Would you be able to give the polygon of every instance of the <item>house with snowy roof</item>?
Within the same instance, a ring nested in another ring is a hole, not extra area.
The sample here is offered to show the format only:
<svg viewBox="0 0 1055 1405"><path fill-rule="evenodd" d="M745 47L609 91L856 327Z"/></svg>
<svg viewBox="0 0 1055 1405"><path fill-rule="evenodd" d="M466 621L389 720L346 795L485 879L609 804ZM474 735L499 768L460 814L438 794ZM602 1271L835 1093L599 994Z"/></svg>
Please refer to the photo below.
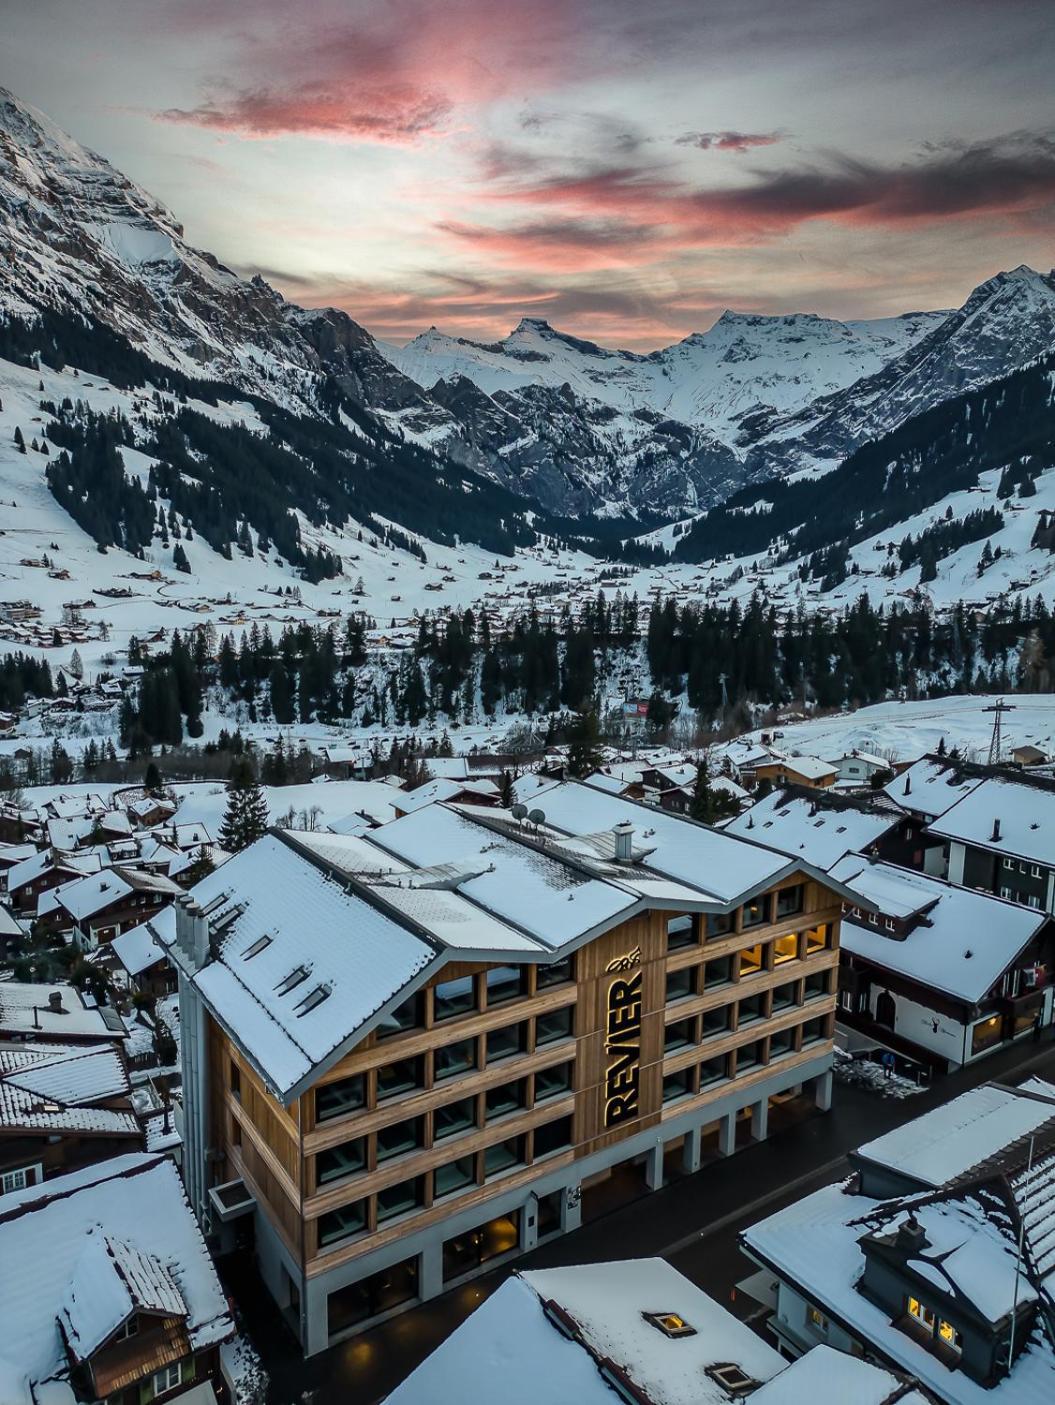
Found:
<svg viewBox="0 0 1055 1405"><path fill-rule="evenodd" d="M178 971L184 1078L180 1125L187 1182L195 1209L222 1241L242 1216L253 1216L259 1272L309 1354L581 1224L617 1194L626 1199L660 1187L668 1164L695 1171L708 1156L733 1154L739 1137L765 1138L772 1100L829 1105L840 914L849 891L805 860L571 781L545 789L525 819L501 809L438 802L362 835L276 830L232 858L177 903L170 957Z"/></svg>
<svg viewBox="0 0 1055 1405"><path fill-rule="evenodd" d="M1045 1405L1055 1391L1055 1086L1034 1080L1023 1088L980 1087L863 1148L852 1158L858 1170L848 1183L823 1188L747 1229L741 1236L741 1248L769 1280L776 1305L767 1325L784 1353L796 1357L822 1343L909 1373L947 1405Z"/></svg>
<svg viewBox="0 0 1055 1405"><path fill-rule="evenodd" d="M1055 783L1038 777L1016 780L1003 775L991 775L975 785L952 806L929 823L928 832L946 844L948 876L952 882L998 894L1006 900L1055 915Z"/></svg>
<svg viewBox="0 0 1055 1405"><path fill-rule="evenodd" d="M129 1076L121 1050L116 1043L78 1044L0 1042L0 1206L6 1194L37 1184L46 1179L122 1153L143 1149L143 1132L132 1106Z"/></svg>
<svg viewBox="0 0 1055 1405"><path fill-rule="evenodd" d="M725 832L763 843L793 857L798 856L827 872L849 852L891 855L900 848L900 832L905 818L893 806L881 807L800 788L779 788L759 800L725 826Z"/></svg>
<svg viewBox="0 0 1055 1405"><path fill-rule="evenodd" d="M142 922L147 914L153 914L172 902L184 891L175 881L162 874L143 869L124 866L104 869L62 885L46 893L38 903L38 921L54 931L71 933L74 941L83 950L90 951Z"/></svg>
<svg viewBox="0 0 1055 1405"><path fill-rule="evenodd" d="M41 897L60 885L91 873L98 873L102 866L102 854L94 849L67 851L48 847L27 857L8 869L7 882L7 898L14 909L21 913L36 914Z"/></svg>
<svg viewBox="0 0 1055 1405"><path fill-rule="evenodd" d="M0 1397L6 1405L67 1405L104 1400L110 1405L141 1405L142 1401L216 1405L221 1346L234 1336L234 1324L201 1232L191 1212L175 1166L166 1155L126 1154L0 1198L0 1262L18 1269L0 1274Z"/></svg>
<svg viewBox="0 0 1055 1405"><path fill-rule="evenodd" d="M830 872L860 898L845 905L840 958L840 1017L852 1027L944 1072L961 1066L1052 1022L1055 962L1055 923L1048 914L882 861L850 854L837 863Z"/></svg>

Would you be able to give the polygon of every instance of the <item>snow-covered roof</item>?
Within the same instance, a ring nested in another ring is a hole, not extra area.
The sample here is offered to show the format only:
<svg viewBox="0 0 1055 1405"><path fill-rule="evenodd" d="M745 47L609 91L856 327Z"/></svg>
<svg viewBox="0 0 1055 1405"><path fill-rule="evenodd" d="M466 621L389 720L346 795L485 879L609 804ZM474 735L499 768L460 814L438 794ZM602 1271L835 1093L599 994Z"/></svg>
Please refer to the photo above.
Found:
<svg viewBox="0 0 1055 1405"><path fill-rule="evenodd" d="M928 827L932 834L989 849L1002 854L1050 867L1055 863L1055 792L1001 778L990 778L980 783ZM994 838L994 824L999 821L999 834Z"/></svg>
<svg viewBox="0 0 1055 1405"><path fill-rule="evenodd" d="M123 1325L135 1311L169 1317L187 1317L187 1307L179 1288L169 1271L155 1256L144 1252L132 1244L93 1226L88 1232L84 1246L64 1295L60 1312L63 1330L70 1352L79 1363L85 1361Z"/></svg>
<svg viewBox="0 0 1055 1405"><path fill-rule="evenodd" d="M898 824L900 816L845 806L837 808L820 805L813 798L791 795L784 791L774 791L725 825L725 833L757 841L792 857L800 857L820 869L828 871L846 854L866 850Z"/></svg>
<svg viewBox="0 0 1055 1405"><path fill-rule="evenodd" d="M854 1157L886 1168L922 1186L937 1188L962 1175L1005 1148L1011 1142L1030 1133L1055 1118L1055 1102L1042 1097L1024 1095L1023 1091L988 1083L971 1090L859 1148Z"/></svg>
<svg viewBox="0 0 1055 1405"><path fill-rule="evenodd" d="M849 855L832 869L832 877L860 895L863 904L895 919L926 914L902 939L885 933L884 928L848 914L842 924L841 949L972 1004L979 1002L1049 919L1046 913L1025 908L980 891L965 889L914 871Z"/></svg>
<svg viewBox="0 0 1055 1405"><path fill-rule="evenodd" d="M83 921L113 904L130 898L137 893L156 894L173 899L184 891L176 883L164 875L136 869L112 868L71 881L55 890L55 901L63 907L75 921Z"/></svg>
<svg viewBox="0 0 1055 1405"><path fill-rule="evenodd" d="M534 1405L538 1402L573 1402L577 1405L609 1405L617 1397L600 1372L611 1366L656 1405L728 1405L731 1393L707 1371L721 1365L736 1366L755 1382L769 1381L786 1367L778 1353L665 1261L654 1258L524 1272L509 1279L388 1397L388 1405L463 1405L468 1400L504 1401L504 1405ZM677 1314L693 1331L672 1337L646 1319L645 1314ZM562 1318L565 1331L553 1318Z"/></svg>
<svg viewBox="0 0 1055 1405"><path fill-rule="evenodd" d="M821 1343L802 1356L748 1397L752 1405L843 1405L910 1405L929 1405L929 1398L917 1389L905 1389L905 1378L899 1374Z"/></svg>
<svg viewBox="0 0 1055 1405"><path fill-rule="evenodd" d="M399 810L405 813L411 813L437 801L448 800L457 795L464 793L492 796L498 792L494 782L486 779L478 780L459 780L447 777L439 777L411 790L402 792L396 804Z"/></svg>
<svg viewBox="0 0 1055 1405"><path fill-rule="evenodd" d="M146 1300L171 1302L174 1289L183 1303L191 1345L196 1352L227 1338L233 1329L225 1297L173 1162L168 1158L138 1153L118 1157L9 1195L0 1202L0 1263L18 1265L18 1272L0 1273L0 1336L4 1357L33 1383L67 1378L69 1366L59 1321L75 1321L86 1341L97 1335L105 1318L113 1316L117 1277L123 1272ZM105 1263L101 1251L107 1239L114 1245L122 1267ZM92 1239L99 1245L85 1256Z"/></svg>
<svg viewBox="0 0 1055 1405"><path fill-rule="evenodd" d="M883 793L905 810L932 820L938 818L981 783L978 779L964 777L953 762L928 756L915 762L883 788Z"/></svg>
<svg viewBox="0 0 1055 1405"><path fill-rule="evenodd" d="M96 1006L72 985L56 983L39 984L7 981L0 983L0 1036L27 1035L61 1040L66 1037L109 1039L123 1038L127 1032L120 1014L111 1006ZM59 1010L51 1009L50 997L57 993L60 997Z"/></svg>
<svg viewBox="0 0 1055 1405"><path fill-rule="evenodd" d="M20 1043L0 1046L0 1126L8 1130L24 1129L44 1133L81 1132L106 1135L138 1136L139 1125L128 1104L123 1108L100 1107L96 1104L127 1097L131 1088L125 1066L114 1044L72 1045Z"/></svg>
<svg viewBox="0 0 1055 1405"><path fill-rule="evenodd" d="M102 860L101 854L93 850L76 851L56 850L46 848L8 869L8 892L13 892L56 868L82 875L100 871Z"/></svg>
<svg viewBox="0 0 1055 1405"><path fill-rule="evenodd" d="M129 975L136 976L164 957L166 948L175 940L175 907L170 905L144 922L114 938L110 946Z"/></svg>

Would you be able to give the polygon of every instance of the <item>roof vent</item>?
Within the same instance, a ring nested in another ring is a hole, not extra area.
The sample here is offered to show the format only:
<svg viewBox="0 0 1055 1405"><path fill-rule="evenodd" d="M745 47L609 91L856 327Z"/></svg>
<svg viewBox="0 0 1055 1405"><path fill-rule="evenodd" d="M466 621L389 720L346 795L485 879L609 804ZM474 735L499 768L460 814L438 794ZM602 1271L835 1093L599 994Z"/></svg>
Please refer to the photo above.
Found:
<svg viewBox="0 0 1055 1405"><path fill-rule="evenodd" d="M634 829L633 824L629 821L623 821L613 826L614 846L614 855L617 862L630 863L632 854L632 841Z"/></svg>
<svg viewBox="0 0 1055 1405"><path fill-rule="evenodd" d="M1001 830L999 818L995 818L993 824L993 830L990 838L990 842L998 842L1001 838Z"/></svg>
<svg viewBox="0 0 1055 1405"><path fill-rule="evenodd" d="M281 981L274 988L277 994L282 995L288 993L308 978L309 969L302 965L295 968Z"/></svg>
<svg viewBox="0 0 1055 1405"><path fill-rule="evenodd" d="M332 993L330 985L319 984L295 1007L298 1019L309 1013L323 1003Z"/></svg>

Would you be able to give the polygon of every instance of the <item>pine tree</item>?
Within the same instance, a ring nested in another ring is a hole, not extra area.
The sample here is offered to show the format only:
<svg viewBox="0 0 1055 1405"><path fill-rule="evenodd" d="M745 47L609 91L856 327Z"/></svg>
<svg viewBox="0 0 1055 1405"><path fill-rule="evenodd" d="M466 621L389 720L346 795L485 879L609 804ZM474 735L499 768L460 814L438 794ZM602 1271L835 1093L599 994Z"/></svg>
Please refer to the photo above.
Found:
<svg viewBox="0 0 1055 1405"><path fill-rule="evenodd" d="M568 767L570 774L575 777L583 778L597 771L603 763L603 754L600 747L600 738L598 718L594 710L580 714L571 730L569 738Z"/></svg>
<svg viewBox="0 0 1055 1405"><path fill-rule="evenodd" d="M227 790L227 805L219 836L219 844L230 852L238 852L262 837L267 830L268 810L263 793L257 783L249 758L241 757L233 764Z"/></svg>

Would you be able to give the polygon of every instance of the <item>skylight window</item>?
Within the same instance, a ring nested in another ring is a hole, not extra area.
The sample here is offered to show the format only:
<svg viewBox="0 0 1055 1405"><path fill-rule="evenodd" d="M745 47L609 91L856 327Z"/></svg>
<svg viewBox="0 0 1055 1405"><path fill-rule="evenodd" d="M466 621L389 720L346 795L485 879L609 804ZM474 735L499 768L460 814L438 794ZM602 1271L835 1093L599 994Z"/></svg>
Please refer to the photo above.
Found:
<svg viewBox="0 0 1055 1405"><path fill-rule="evenodd" d="M706 1368L706 1374L733 1395L745 1395L757 1387L760 1383L749 1375L739 1366L734 1363L717 1363Z"/></svg>
<svg viewBox="0 0 1055 1405"><path fill-rule="evenodd" d="M243 954L243 959L248 960L257 955L271 944L272 938L269 934L265 934L252 943L252 944Z"/></svg>
<svg viewBox="0 0 1055 1405"><path fill-rule="evenodd" d="M679 1314L675 1312L646 1312L642 1314L645 1320L660 1331L666 1336L673 1339L691 1336L696 1334L696 1329Z"/></svg>
<svg viewBox="0 0 1055 1405"><path fill-rule="evenodd" d="M311 1012L324 1002L331 993L331 987L324 984L319 984L296 1006L297 1016L299 1018Z"/></svg>
<svg viewBox="0 0 1055 1405"><path fill-rule="evenodd" d="M309 974L309 969L302 965L293 969L275 988L276 993L283 995L289 992L306 980Z"/></svg>

